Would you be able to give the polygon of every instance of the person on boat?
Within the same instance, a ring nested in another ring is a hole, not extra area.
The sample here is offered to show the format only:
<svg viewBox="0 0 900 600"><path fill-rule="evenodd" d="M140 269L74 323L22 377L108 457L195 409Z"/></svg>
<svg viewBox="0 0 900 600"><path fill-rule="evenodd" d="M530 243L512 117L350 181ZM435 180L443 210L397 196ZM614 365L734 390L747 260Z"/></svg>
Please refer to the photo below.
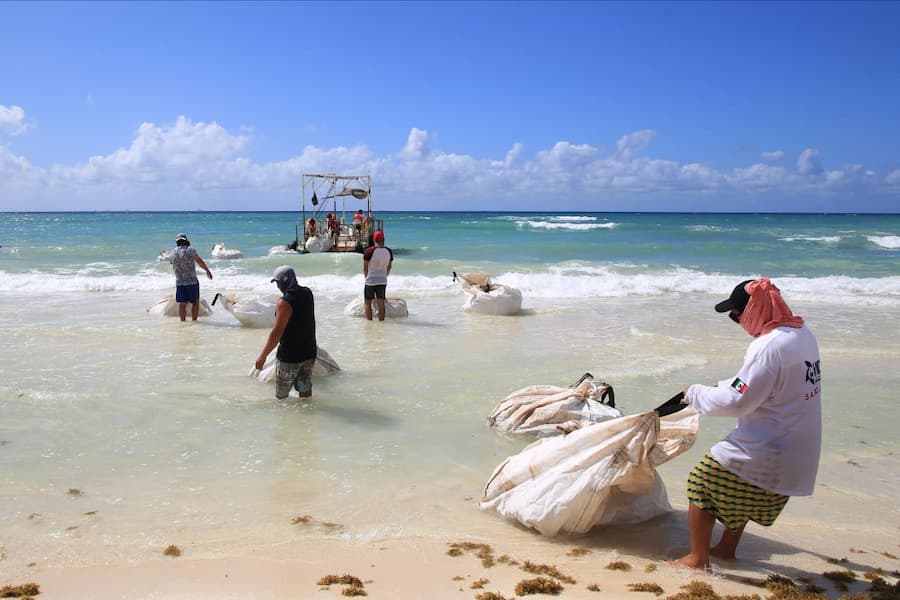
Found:
<svg viewBox="0 0 900 600"><path fill-rule="evenodd" d="M307 227L308 237L315 237L317 233L317 222L314 217L307 220Z"/></svg>
<svg viewBox="0 0 900 600"><path fill-rule="evenodd" d="M301 398L311 397L312 393L311 375L317 354L317 347L314 302L312 291L298 283L294 269L286 264L275 269L271 282L275 283L283 295L276 303L275 321L264 346L255 363L255 369L262 370L269 354L277 345L276 362L276 381L275 396L279 399L287 398L291 389L296 389Z"/></svg>
<svg viewBox="0 0 900 600"><path fill-rule="evenodd" d="M211 280L213 276L207 265L192 246L186 234L181 233L176 236L176 247L169 253L168 260L173 268L176 280L176 301L179 305L179 316L181 321L185 321L187 313L187 304L192 304L191 313L192 321L196 321L199 315L200 305L200 291L199 281L196 274L196 266L199 265L206 273L207 277Z"/></svg>
<svg viewBox="0 0 900 600"><path fill-rule="evenodd" d="M737 417L737 425L726 437L711 448L690 473L687 484L688 516L691 551L675 563L694 568L709 568L710 558L732 559L747 522L752 520L764 526L772 525L791 496L807 496L813 493L818 468L822 435L820 357L817 341L800 316L794 316L777 287L766 278L740 282L729 297L715 306L717 312L726 313L753 338L745 354L744 363L736 375L713 386L695 384L686 388L683 403L689 404L703 415ZM716 547L709 547L716 519L726 527Z"/></svg>
<svg viewBox="0 0 900 600"><path fill-rule="evenodd" d="M367 215L364 219L362 225L362 229L365 233L366 247L372 247L374 242L373 237L375 230L375 220L373 215Z"/></svg>
<svg viewBox="0 0 900 600"><path fill-rule="evenodd" d="M393 256L391 249L385 246L385 239L383 231L379 230L374 232L373 237L374 245L369 247L364 251L363 272L365 277L364 294L364 308L366 320L373 320L372 304L373 299L377 304L379 321L385 321L386 311L385 306L387 279L392 268Z"/></svg>
<svg viewBox="0 0 900 600"><path fill-rule="evenodd" d="M340 223L338 219L331 213L327 213L327 220L326 222L327 230L332 241L332 246L336 246L338 240L340 229Z"/></svg>
<svg viewBox="0 0 900 600"><path fill-rule="evenodd" d="M362 209L358 209L354 215L352 220L352 224L354 229L357 240L361 240L361 235L362 225L365 219Z"/></svg>

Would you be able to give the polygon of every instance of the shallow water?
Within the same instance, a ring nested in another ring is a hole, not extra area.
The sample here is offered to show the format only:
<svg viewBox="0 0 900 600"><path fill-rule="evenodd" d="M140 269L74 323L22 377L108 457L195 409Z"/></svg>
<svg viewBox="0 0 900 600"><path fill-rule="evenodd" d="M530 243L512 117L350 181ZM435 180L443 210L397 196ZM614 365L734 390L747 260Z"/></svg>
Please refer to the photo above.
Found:
<svg viewBox="0 0 900 600"><path fill-rule="evenodd" d="M60 566L156 556L169 543L190 547L195 555L247 552L297 539L336 536L362 540L396 536L477 537L528 545L541 539L476 507L492 469L529 441L504 437L486 427L485 418L496 403L515 389L533 384L569 385L587 371L615 386L617 404L626 415L651 409L688 384L721 380L734 373L750 340L742 330L710 309L741 272L662 271L642 265L551 263L502 272L502 280L524 290L523 314L513 317L478 316L462 312L463 294L449 278L452 255L426 260L398 254L388 293L405 298L411 316L378 324L342 313L362 285L359 255L297 257L302 279L315 291L319 342L343 368L339 374L315 379L313 401L275 401L272 387L247 376L268 331L243 327L221 308L195 324L149 314L145 309L171 290L172 276L146 256L137 275L127 259L103 268L103 275L85 274L86 267L49 266L36 258L29 269L3 262L0 290L0 523L7 566L14 571L32 563ZM858 273L832 297L822 292L842 277L786 278L782 289L795 312L804 316L821 345L825 431L819 483L814 497L793 499L776 527L747 536L750 551L801 545L810 550L868 543L882 550L895 549L900 489L896 436L900 300L893 274L868 279ZM628 536L641 534L657 541L659 561L686 545L684 479L696 460L734 424L731 420L704 418L695 448L660 468L676 513L646 525L592 532L588 539L599 546L629 551ZM200 282L203 298L231 289L248 295L272 292L264 274L284 258L251 257L241 262L211 261L216 280ZM312 516L308 525L292 525L293 517Z"/></svg>

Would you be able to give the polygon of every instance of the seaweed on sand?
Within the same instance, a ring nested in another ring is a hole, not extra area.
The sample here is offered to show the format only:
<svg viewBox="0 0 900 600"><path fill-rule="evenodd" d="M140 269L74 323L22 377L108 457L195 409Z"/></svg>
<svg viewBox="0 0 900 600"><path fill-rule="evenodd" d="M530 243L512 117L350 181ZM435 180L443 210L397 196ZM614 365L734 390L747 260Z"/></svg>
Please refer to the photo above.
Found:
<svg viewBox="0 0 900 600"><path fill-rule="evenodd" d="M538 575L546 575L556 579L565 583L574 584L576 583L575 579L562 573L553 565L537 564L527 560L521 567L524 571Z"/></svg>
<svg viewBox="0 0 900 600"><path fill-rule="evenodd" d="M662 595L664 592L663 588L657 584L653 583L648 583L632 583L628 584L629 588L633 591L638 592L649 592L654 594L658 596Z"/></svg>
<svg viewBox="0 0 900 600"><path fill-rule="evenodd" d="M456 557L460 556L467 551L474 551L476 555L480 560L483 566L487 568L494 566L493 548L487 544L468 542L454 542L449 544L450 547L446 554Z"/></svg>
<svg viewBox="0 0 900 600"><path fill-rule="evenodd" d="M0 598L8 598L32 596L40 594L39 585L33 582L19 585L6 585L0 588Z"/></svg>
<svg viewBox="0 0 900 600"><path fill-rule="evenodd" d="M536 594L544 594L557 595L563 591L563 586L556 581L543 577L538 577L533 579L520 581L515 588L515 593L520 596Z"/></svg>
<svg viewBox="0 0 900 600"><path fill-rule="evenodd" d="M366 596L368 595L364 588L363 582L357 577L347 574L341 575L328 575L319 579L316 585L327 586L338 584L347 586L340 592L345 596Z"/></svg>

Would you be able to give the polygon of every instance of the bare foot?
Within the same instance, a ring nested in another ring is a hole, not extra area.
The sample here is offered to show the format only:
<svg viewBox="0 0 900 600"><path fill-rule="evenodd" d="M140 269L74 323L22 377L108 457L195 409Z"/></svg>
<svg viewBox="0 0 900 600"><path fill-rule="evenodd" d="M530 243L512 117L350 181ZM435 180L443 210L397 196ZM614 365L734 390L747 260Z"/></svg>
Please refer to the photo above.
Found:
<svg viewBox="0 0 900 600"><path fill-rule="evenodd" d="M670 562L670 564L696 569L709 569L710 565L707 559L706 561L692 554L689 554L681 558Z"/></svg>

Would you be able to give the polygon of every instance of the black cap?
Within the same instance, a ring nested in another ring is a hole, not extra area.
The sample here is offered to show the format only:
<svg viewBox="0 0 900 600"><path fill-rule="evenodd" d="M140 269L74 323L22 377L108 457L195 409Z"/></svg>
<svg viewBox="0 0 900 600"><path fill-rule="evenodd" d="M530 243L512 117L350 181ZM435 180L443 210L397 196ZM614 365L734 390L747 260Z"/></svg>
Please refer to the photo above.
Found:
<svg viewBox="0 0 900 600"><path fill-rule="evenodd" d="M730 312L733 308L743 313L749 301L750 296L745 289L746 285L755 280L745 280L736 286L732 292L729 298L715 305L715 310L720 313Z"/></svg>

